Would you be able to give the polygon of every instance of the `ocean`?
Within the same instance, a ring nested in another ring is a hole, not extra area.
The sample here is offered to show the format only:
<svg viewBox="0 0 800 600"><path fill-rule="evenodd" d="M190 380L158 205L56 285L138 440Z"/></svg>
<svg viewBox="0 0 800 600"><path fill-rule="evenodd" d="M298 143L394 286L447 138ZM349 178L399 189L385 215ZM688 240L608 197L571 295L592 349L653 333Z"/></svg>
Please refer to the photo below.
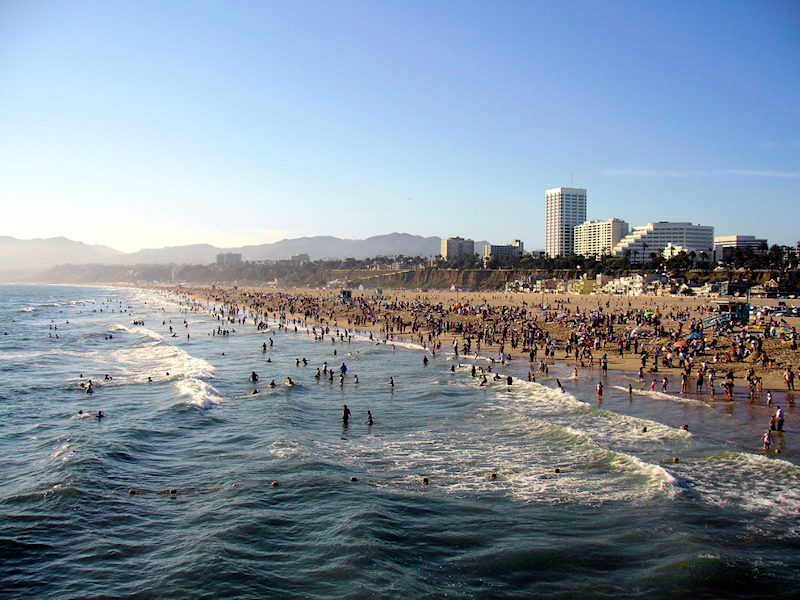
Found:
<svg viewBox="0 0 800 600"><path fill-rule="evenodd" d="M501 367L482 356L476 363L503 376L482 388L469 372L476 361L406 343L384 344L356 332L349 341L316 338L303 323L257 330L252 322L228 324L212 315L213 304L191 312L177 297L131 288L3 285L0 291L0 595L4 598L605 598L757 598L800 594L800 442L795 397L775 392L787 413L786 426L767 454L760 446L770 413L764 402L652 392L631 374L582 370L576 379L569 364L555 364L534 383L526 380L528 365L517 359ZM314 374L325 365L334 371L333 381ZM599 379L606 387L601 401L594 391ZM342 422L343 404L352 412L348 424ZM338 377L343 361L348 369L342 386Z"/></svg>

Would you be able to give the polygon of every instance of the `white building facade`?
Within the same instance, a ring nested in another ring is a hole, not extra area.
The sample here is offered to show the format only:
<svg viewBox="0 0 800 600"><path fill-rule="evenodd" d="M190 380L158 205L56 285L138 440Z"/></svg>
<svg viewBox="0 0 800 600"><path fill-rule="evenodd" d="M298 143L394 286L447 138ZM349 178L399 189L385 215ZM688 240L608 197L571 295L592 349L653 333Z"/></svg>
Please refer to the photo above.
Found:
<svg viewBox="0 0 800 600"><path fill-rule="evenodd" d="M464 255L470 255L474 254L474 241L470 239L466 239L459 237L441 239L441 255L443 259L448 260Z"/></svg>
<svg viewBox="0 0 800 600"><path fill-rule="evenodd" d="M551 257L568 255L574 252L574 228L586 221L587 194L586 189L561 187L546 190L546 227L545 246L546 254Z"/></svg>
<svg viewBox="0 0 800 600"><path fill-rule="evenodd" d="M644 226L634 227L631 232L620 241L612 252L614 257L624 257L627 251L631 263L643 263L649 261L651 253L661 254L668 245L679 246L689 252L693 251L698 254L704 252L711 256L714 246L714 226L693 225L687 222L653 222Z"/></svg>
<svg viewBox="0 0 800 600"><path fill-rule="evenodd" d="M574 254L589 257L599 257L603 255L610 255L615 247L629 232L629 223L618 219L610 219L606 221L588 221L574 228Z"/></svg>
<svg viewBox="0 0 800 600"><path fill-rule="evenodd" d="M524 253L523 243L519 240L514 240L511 244L499 245L491 245L491 244L484 246L483 253L484 260L489 260L493 258L500 258L506 260L512 260L521 257Z"/></svg>
<svg viewBox="0 0 800 600"><path fill-rule="evenodd" d="M768 246L767 239L759 239L751 235L734 235L732 236L718 236L714 238L714 260L719 261L727 260L734 248L742 248L740 249L750 248L754 254L763 254L767 252L762 249L762 245Z"/></svg>

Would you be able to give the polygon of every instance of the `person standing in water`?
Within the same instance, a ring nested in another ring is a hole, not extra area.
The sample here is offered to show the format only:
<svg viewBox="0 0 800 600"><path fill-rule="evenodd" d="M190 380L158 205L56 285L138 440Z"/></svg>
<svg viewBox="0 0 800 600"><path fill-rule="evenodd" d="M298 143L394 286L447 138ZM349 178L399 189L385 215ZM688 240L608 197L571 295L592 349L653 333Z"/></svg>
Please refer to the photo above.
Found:
<svg viewBox="0 0 800 600"><path fill-rule="evenodd" d="M343 404L342 420L344 425L347 425L351 413L349 409L346 404L344 406Z"/></svg>

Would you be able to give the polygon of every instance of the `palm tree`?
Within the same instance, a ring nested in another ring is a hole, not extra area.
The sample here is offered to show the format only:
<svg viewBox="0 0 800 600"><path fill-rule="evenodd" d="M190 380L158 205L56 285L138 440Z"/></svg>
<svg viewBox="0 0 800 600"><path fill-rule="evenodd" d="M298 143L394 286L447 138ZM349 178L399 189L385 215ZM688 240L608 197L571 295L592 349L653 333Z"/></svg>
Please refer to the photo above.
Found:
<svg viewBox="0 0 800 600"><path fill-rule="evenodd" d="M701 259L702 263L706 264L706 268L707 268L711 265L708 265L709 254L704 250L705 251L701 251L699 255Z"/></svg>

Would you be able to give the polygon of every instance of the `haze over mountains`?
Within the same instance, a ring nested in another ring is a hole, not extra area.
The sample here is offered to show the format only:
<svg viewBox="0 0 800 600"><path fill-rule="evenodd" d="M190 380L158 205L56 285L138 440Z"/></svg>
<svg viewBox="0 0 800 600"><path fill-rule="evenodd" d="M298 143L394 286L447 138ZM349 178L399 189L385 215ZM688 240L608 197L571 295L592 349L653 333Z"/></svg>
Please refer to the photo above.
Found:
<svg viewBox="0 0 800 600"><path fill-rule="evenodd" d="M125 265L148 264L209 264L215 262L217 253L228 252L241 253L244 261L287 259L296 254L308 254L311 260L356 258L361 259L379 256L421 256L434 257L440 254L442 238L417 236L403 233L394 233L386 235L375 236L362 240L350 240L327 236L306 237L281 241L269 244L254 245L235 248L220 248L207 244L198 244L157 249L146 249L131 253L125 253L106 246L90 245L62 237L45 239L20 240L9 236L0 236L0 270L35 269L44 269L63 264L120 264ZM488 242L475 242L475 253L481 253Z"/></svg>

